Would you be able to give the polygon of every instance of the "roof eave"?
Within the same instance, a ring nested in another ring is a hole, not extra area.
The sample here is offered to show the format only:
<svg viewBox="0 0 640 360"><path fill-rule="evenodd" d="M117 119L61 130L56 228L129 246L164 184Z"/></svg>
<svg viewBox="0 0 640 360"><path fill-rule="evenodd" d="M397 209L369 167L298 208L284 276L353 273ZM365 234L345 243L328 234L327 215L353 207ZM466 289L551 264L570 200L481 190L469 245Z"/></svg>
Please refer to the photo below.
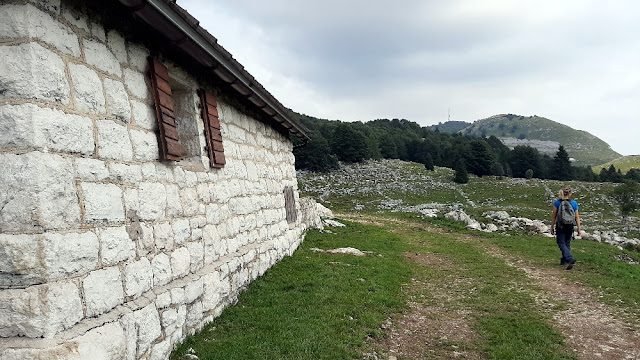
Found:
<svg viewBox="0 0 640 360"><path fill-rule="evenodd" d="M300 123L290 118L284 106L248 73L240 63L232 57L230 53L217 43L217 39L200 26L198 21L186 11L170 0L118 0L142 21L147 24L167 38L172 45L179 48L190 57L207 68L211 69L216 76L229 85L243 97L248 99L267 115L285 127L291 136L299 137L304 141L308 141L307 129Z"/></svg>

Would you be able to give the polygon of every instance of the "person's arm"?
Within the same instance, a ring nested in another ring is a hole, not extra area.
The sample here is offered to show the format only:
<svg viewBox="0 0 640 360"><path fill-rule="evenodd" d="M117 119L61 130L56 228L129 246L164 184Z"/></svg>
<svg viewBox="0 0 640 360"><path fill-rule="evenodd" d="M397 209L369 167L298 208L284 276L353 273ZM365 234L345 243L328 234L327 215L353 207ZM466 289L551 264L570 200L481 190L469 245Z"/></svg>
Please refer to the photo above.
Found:
<svg viewBox="0 0 640 360"><path fill-rule="evenodd" d="M555 233L555 226L557 214L558 209L554 204L553 208L553 212L551 222L551 229L550 231L553 236Z"/></svg>
<svg viewBox="0 0 640 360"><path fill-rule="evenodd" d="M581 227L580 220L579 211L576 210L575 213L576 219L577 231L577 235L580 236L581 232Z"/></svg>

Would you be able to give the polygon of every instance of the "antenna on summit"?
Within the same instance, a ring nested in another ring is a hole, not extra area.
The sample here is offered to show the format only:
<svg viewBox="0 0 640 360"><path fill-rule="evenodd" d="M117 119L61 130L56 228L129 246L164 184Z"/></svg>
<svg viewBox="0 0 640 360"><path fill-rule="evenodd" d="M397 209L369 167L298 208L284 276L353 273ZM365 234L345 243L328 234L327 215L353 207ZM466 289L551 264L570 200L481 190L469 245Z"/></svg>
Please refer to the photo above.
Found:
<svg viewBox="0 0 640 360"><path fill-rule="evenodd" d="M448 121L450 121L450 108L448 108Z"/></svg>

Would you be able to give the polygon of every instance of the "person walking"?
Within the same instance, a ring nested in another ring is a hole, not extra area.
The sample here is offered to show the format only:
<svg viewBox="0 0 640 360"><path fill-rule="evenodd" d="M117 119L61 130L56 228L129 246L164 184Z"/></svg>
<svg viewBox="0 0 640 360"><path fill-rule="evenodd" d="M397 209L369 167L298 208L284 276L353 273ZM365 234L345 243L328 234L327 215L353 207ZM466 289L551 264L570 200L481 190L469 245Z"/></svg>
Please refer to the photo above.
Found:
<svg viewBox="0 0 640 360"><path fill-rule="evenodd" d="M558 200L554 201L553 208L553 212L551 222L551 234L556 236L557 244L562 254L560 261L560 265L567 265L566 269L571 270L576 262L571 252L571 241L573 237L574 226L576 226L578 236L580 235L581 229L578 203L574 200L571 200L572 190L570 187L566 187L558 192Z"/></svg>

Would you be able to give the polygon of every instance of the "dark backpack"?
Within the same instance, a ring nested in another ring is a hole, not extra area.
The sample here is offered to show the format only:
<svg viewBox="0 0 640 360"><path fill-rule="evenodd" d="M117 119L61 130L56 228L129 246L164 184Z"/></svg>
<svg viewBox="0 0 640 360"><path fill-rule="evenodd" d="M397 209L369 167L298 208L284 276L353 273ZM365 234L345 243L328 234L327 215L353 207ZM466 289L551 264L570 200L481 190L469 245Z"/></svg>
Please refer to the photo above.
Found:
<svg viewBox="0 0 640 360"><path fill-rule="evenodd" d="M576 223L575 211L572 206L570 200L566 199L562 199L560 204L558 208L557 217L557 222L556 220L557 226L561 228L565 225L575 225Z"/></svg>

